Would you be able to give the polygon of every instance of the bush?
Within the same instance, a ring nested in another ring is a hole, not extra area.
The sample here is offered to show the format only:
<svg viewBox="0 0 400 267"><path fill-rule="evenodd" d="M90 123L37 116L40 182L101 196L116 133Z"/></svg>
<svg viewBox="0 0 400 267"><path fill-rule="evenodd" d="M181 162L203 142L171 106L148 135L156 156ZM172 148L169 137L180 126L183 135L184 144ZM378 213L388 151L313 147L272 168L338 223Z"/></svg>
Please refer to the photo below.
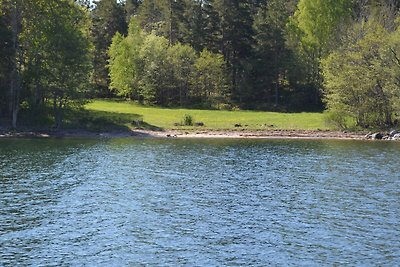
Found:
<svg viewBox="0 0 400 267"><path fill-rule="evenodd" d="M183 123L181 123L185 126L192 126L194 121L193 117L191 115L187 114L185 114L183 118Z"/></svg>

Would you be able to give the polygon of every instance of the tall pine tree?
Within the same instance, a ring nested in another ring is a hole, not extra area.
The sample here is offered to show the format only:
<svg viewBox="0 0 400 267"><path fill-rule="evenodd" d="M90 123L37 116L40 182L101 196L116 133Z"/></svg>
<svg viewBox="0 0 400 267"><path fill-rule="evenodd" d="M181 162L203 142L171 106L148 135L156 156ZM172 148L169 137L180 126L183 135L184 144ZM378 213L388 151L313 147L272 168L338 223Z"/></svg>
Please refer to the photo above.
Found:
<svg viewBox="0 0 400 267"><path fill-rule="evenodd" d="M216 0L215 5L220 17L222 38L221 43L222 47L221 50L229 67L232 95L232 96L239 105L244 103L249 96L249 82L251 69L250 58L253 41L253 28L252 30L253 21L251 11L254 7L252 1L244 0Z"/></svg>

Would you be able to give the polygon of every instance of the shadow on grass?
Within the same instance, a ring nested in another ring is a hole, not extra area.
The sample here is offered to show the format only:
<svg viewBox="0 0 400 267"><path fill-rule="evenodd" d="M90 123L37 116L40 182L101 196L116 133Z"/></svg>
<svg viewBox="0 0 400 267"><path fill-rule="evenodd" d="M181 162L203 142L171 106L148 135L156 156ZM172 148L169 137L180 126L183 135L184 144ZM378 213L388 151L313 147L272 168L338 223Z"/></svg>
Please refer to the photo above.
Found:
<svg viewBox="0 0 400 267"><path fill-rule="evenodd" d="M149 124L143 121L142 115L136 114L117 113L112 112L88 110L80 108L70 108L64 110L63 119L62 130L80 130L92 132L124 132L139 129L155 131L162 131L163 129L154 125ZM40 109L29 109L22 112L21 111L20 122L21 129L37 130L53 130L54 122L53 112L51 108L42 108Z"/></svg>
<svg viewBox="0 0 400 267"><path fill-rule="evenodd" d="M93 101L97 101L95 100L106 102L110 104L117 103L125 103L135 105L136 107L147 108L153 108L171 110L178 110L185 109L189 111L191 110L220 111L248 111L267 112L290 113L322 113L326 110L322 104L315 104L309 101L308 101L306 105L293 105L289 103L278 105L274 103L270 102L257 102L244 105L234 104L222 104L214 106L208 103L191 104L183 105L184 106L176 105L162 105L146 104L121 98L101 98L97 99L93 99Z"/></svg>
<svg viewBox="0 0 400 267"><path fill-rule="evenodd" d="M78 109L80 110L67 110L65 113L64 128L73 129L80 129L89 131L94 132L99 132L106 131L104 132L117 131L127 131L137 129L142 129L146 130L159 131L163 130L163 129L151 124L144 122L142 116L138 114L116 113L112 112Z"/></svg>

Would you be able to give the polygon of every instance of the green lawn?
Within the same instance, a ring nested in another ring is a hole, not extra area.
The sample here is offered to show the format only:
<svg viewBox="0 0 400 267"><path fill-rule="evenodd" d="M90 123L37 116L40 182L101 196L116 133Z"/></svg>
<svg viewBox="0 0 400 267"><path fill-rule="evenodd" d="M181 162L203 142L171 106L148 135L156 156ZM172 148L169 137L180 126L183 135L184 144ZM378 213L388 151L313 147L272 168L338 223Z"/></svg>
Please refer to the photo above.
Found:
<svg viewBox="0 0 400 267"><path fill-rule="evenodd" d="M131 102L112 100L94 100L85 106L89 113L96 114L103 114L103 116L107 116L108 120L113 120L133 129L136 125L131 123L135 120L143 120L142 128L161 128L166 130L171 129L200 129L215 130L240 129L244 128L249 130L282 129L305 130L327 130L331 128L325 122L325 117L323 113L285 113L269 112L247 111L225 111L207 110L185 109L174 109L144 106ZM175 123L181 123L185 114L190 114L195 122L203 122L205 126L201 127L176 126ZM239 124L243 127L235 127L235 124Z"/></svg>

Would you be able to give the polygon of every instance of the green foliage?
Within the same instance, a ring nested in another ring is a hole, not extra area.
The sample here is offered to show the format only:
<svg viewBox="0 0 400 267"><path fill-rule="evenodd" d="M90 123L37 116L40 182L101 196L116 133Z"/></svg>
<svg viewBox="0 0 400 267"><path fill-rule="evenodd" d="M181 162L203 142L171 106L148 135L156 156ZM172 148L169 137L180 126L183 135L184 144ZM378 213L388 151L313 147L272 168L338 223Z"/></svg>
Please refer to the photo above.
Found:
<svg viewBox="0 0 400 267"><path fill-rule="evenodd" d="M21 28L16 37L19 46L15 61L19 67L24 89L24 98L33 105L42 105L48 99L52 99L54 106L55 128L61 127L62 119L62 110L64 106L73 100L80 99L89 92L89 83L92 66L92 47L90 41L88 28L90 24L88 15L85 9L68 0L58 1L40 0L21 2L20 6Z"/></svg>
<svg viewBox="0 0 400 267"><path fill-rule="evenodd" d="M153 34L148 34L145 39L139 53L140 60L143 67L143 71L140 80L140 93L144 100L149 103L154 104L166 105L167 103L169 82L171 81L172 72L171 71L167 53L168 47L168 40L163 37L159 37Z"/></svg>
<svg viewBox="0 0 400 267"><path fill-rule="evenodd" d="M332 48L336 45L335 39L337 39L337 34L340 32L338 27L344 25L351 13L352 0L300 0L298 3L298 9L292 18L291 22L292 26L297 28L297 33L301 36L298 36L304 49L308 49L315 50L322 55L327 53Z"/></svg>
<svg viewBox="0 0 400 267"><path fill-rule="evenodd" d="M219 105L227 102L227 94L226 90L227 86L226 79L226 67L225 62L222 55L212 53L206 49L201 52L199 57L196 61L195 66L195 70L192 77L192 82L194 86L193 93L194 96L204 100L211 107L215 108L219 108Z"/></svg>
<svg viewBox="0 0 400 267"><path fill-rule="evenodd" d="M200 1L186 0L186 9L184 13L186 30L186 34L184 37L183 41L191 45L195 50L199 52L206 48L211 51L216 53L222 50L220 43L222 38L221 25L221 19L218 14L214 0Z"/></svg>
<svg viewBox="0 0 400 267"><path fill-rule="evenodd" d="M12 56L13 52L11 45L11 32L9 27L7 27L7 16L1 13L2 8L0 8L0 65L0 118L4 114L8 112L7 107L7 85L9 82L9 61Z"/></svg>
<svg viewBox="0 0 400 267"><path fill-rule="evenodd" d="M353 28L349 31L346 42L343 47L330 54L323 64L324 68L324 75L326 87L325 95L325 99L328 109L335 114L339 113L343 116L349 116L353 118L358 126L365 127L387 127L393 125L394 120L393 113L399 109L397 105L400 95L400 90L398 77L400 77L399 66L399 62L397 56L400 52L400 48L399 27L393 32L385 28L372 18L366 22L362 22L355 24Z"/></svg>
<svg viewBox="0 0 400 267"><path fill-rule="evenodd" d="M133 16L137 15L138 11L141 1L142 0L126 0L125 4L126 20L128 22L130 21Z"/></svg>
<svg viewBox="0 0 400 267"><path fill-rule="evenodd" d="M110 89L115 90L118 96L130 97L138 99L140 94L139 89L140 69L139 54L144 38L141 29L134 19L132 19L129 26L129 32L127 37L123 37L119 32L113 37L111 45L108 51L109 57L110 57L108 66L110 74Z"/></svg>
<svg viewBox="0 0 400 267"><path fill-rule="evenodd" d="M139 6L137 18L139 23L141 27L145 32L150 33L154 33L160 35L166 34L167 30L166 20L167 14L167 0L146 0Z"/></svg>
<svg viewBox="0 0 400 267"><path fill-rule="evenodd" d="M127 28L127 24L125 20L124 9L123 5L114 0L102 0L96 4L96 8L92 12L92 20L93 24L91 28L91 34L96 51L94 55L94 71L93 80L94 84L97 88L97 95L104 96L108 96L109 79L109 75L107 67L107 62L109 58L107 54L108 47L109 47L116 32L120 32L122 34L126 34Z"/></svg>
<svg viewBox="0 0 400 267"><path fill-rule="evenodd" d="M253 19L251 11L255 8L255 3L251 1L245 0L232 1L216 0L215 3L215 8L220 16L221 40L221 51L224 56L224 60L227 61L229 85L232 93L231 98L240 105L248 99L249 89L251 85L250 77L252 68L251 63L251 53L254 42L253 35Z"/></svg>
<svg viewBox="0 0 400 267"><path fill-rule="evenodd" d="M303 82L309 84L314 91L314 101L316 105L319 100L322 87L321 60L334 48L340 44L339 40L342 32L341 30L345 30L348 22L352 13L352 0L299 0L296 11L289 21L287 30L289 38L290 45L302 63L302 66L305 70L305 78Z"/></svg>
<svg viewBox="0 0 400 267"><path fill-rule="evenodd" d="M324 99L333 120L340 126L352 118L360 125L367 126L371 125L384 126L395 122L400 106L398 92L400 61L398 24L395 20L399 5L392 0L379 1L349 0L273 0L265 1L243 0L232 1L220 0L159 0L96 1L74 0L0 0L0 116L9 118L15 126L21 103L36 112L44 105L53 104L56 128L61 124L64 105L80 102L86 97L116 95L145 103L166 106L185 106L222 109L235 107L276 110L310 110L314 107L322 107L321 92L326 84ZM129 29L124 21L131 18Z"/></svg>
<svg viewBox="0 0 400 267"><path fill-rule="evenodd" d="M169 95L168 102L174 105L178 105L178 104L182 106L188 104L192 91L191 76L195 69L194 65L197 57L195 50L189 45L183 45L179 43L169 47L167 51L171 69L172 75L172 81L168 95Z"/></svg>
<svg viewBox="0 0 400 267"><path fill-rule="evenodd" d="M146 34L141 32L137 24L132 20L127 38L117 33L109 49L110 61L110 66L111 87L116 89L118 94L151 104L156 104L165 106L188 105L192 99L200 100L215 106L227 100L226 90L226 74L225 63L222 56L205 50L198 57L195 51L191 46L178 43L171 46L166 38L152 34Z"/></svg>
<svg viewBox="0 0 400 267"><path fill-rule="evenodd" d="M273 0L268 2L260 8L255 16L253 27L255 32L254 38L255 40L255 47L253 57L253 64L254 68L253 72L255 77L253 85L253 90L252 95L255 102L262 98L264 105L266 101L273 102L276 107L281 103L280 99L288 79L286 72L294 64L291 53L285 44L286 40L285 36L286 24L291 14L290 10L291 6L286 2L278 0Z"/></svg>
<svg viewBox="0 0 400 267"><path fill-rule="evenodd" d="M183 120L182 125L187 126L193 126L194 119L193 118L190 114L186 114L183 116Z"/></svg>

